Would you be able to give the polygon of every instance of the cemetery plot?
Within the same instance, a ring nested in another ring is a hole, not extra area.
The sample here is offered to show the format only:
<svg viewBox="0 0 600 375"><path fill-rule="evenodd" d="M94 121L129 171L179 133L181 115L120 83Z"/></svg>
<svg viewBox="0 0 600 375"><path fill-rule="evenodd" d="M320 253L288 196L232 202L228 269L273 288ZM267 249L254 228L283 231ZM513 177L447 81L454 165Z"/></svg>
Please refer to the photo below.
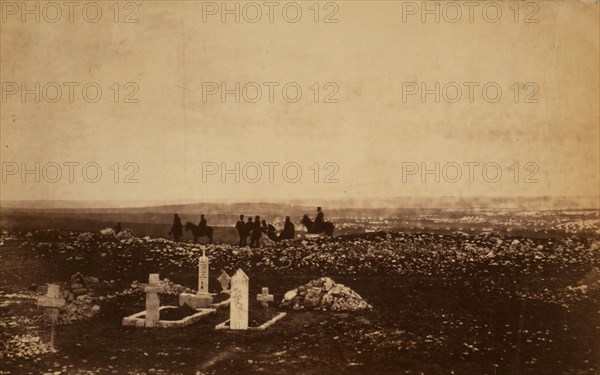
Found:
<svg viewBox="0 0 600 375"><path fill-rule="evenodd" d="M598 351L600 296L600 236L589 232L546 236L509 236L488 231L471 234L469 227L460 232L430 233L377 232L336 237L286 241L255 250L227 244L200 245L177 243L158 238L117 239L60 230L5 229L0 230L0 332L0 371L7 373L234 373L329 374L333 373L486 374L592 374L600 369ZM121 325L123 318L134 314L145 325L146 302L159 314L148 316L158 328L162 322L179 322L197 310L178 304L181 293L197 295L200 275L199 260L203 253L209 258L207 291L215 304L236 302L234 308L247 309L247 331L214 329L232 316L229 304L181 329L140 329ZM55 302L37 304L39 297L56 298L57 294L47 283L59 284L58 300L64 298L51 347L52 327L43 310ZM84 314L67 324L60 324L66 310L81 306L96 307L93 315ZM247 277L247 288L238 289L228 275L235 276L240 268ZM277 316L281 310L288 314L264 331L252 330ZM150 281L149 275L158 271L163 279ZM247 296L247 305L236 301ZM361 309L345 309L346 304Z"/></svg>
<svg viewBox="0 0 600 375"><path fill-rule="evenodd" d="M214 313L217 309L211 308L194 307L198 305L197 300L181 298L185 295L195 297L200 296L203 305L208 306L212 305L212 296L207 292L208 288L208 262L204 253L201 258L200 265L199 292L195 295L188 293L182 293L179 297L181 308L174 306L160 306L159 293L165 293L165 287L160 285L159 274L150 274L149 279L149 285L142 289L146 294L146 310L142 312L123 318L122 324L125 326L170 328L173 327L182 327L194 323L203 317ZM179 319L172 319L176 315ZM184 303L189 300L193 303ZM184 315L187 311L188 315Z"/></svg>
<svg viewBox="0 0 600 375"><path fill-rule="evenodd" d="M258 295L256 299L260 304L260 309L253 305L254 309L250 309L249 290L249 277L239 268L231 280L231 285L230 318L226 321L216 326L215 329L244 330L265 330L286 316L286 313L279 313L269 309L269 302L273 302L273 295L268 294L268 288L262 288L262 293Z"/></svg>

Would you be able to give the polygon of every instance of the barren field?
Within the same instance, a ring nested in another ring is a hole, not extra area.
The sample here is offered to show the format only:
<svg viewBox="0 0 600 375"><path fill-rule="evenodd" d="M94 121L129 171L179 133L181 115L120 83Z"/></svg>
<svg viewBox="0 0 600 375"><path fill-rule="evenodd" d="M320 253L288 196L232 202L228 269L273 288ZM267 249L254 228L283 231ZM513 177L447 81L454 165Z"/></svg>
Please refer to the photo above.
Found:
<svg viewBox="0 0 600 375"><path fill-rule="evenodd" d="M341 235L331 239L296 240L265 245L259 249L239 248L224 241L211 245L174 242L150 236L120 240L63 229L34 229L15 226L1 228L0 322L2 343L0 347L1 373L110 373L219 374L223 373L306 374L348 373L365 374L597 374L600 368L600 244L597 230L563 230L562 234L537 231L530 236L470 230L467 224L461 232L455 226L446 232L390 231ZM167 292L161 296L161 305L176 305L178 292L197 288L197 260L204 249L210 260L210 292L221 291L216 279L223 269L231 275L240 267L250 278L250 300L266 286L276 299L269 309L288 312L286 317L265 331L229 332L213 328L229 318L228 307L186 328L160 329L122 327L121 318L144 310L145 298L139 287L152 272L169 279ZM286 309L278 305L287 291L324 275L355 290L373 307L369 310L344 312ZM77 271L94 282L82 299L73 296L81 308L61 315L60 324L56 326L55 349L47 347L51 331L35 301L45 293L45 283L59 283L63 291Z"/></svg>

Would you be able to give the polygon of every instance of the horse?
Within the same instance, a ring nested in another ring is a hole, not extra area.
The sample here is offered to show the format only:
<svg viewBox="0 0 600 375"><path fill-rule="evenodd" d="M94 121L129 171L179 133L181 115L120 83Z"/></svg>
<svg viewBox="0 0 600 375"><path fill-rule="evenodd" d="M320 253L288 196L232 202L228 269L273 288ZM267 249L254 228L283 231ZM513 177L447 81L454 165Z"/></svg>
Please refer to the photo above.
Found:
<svg viewBox="0 0 600 375"><path fill-rule="evenodd" d="M323 232L328 236L333 236L334 228L334 224L331 222L323 222L322 226L318 232L313 231L313 227L314 223L308 216L309 215L304 215L301 221L302 224L307 228L307 232L310 234L314 234L323 233Z"/></svg>
<svg viewBox="0 0 600 375"><path fill-rule="evenodd" d="M184 227L186 231L190 231L191 230L194 237L194 243L196 243L198 239L198 237L208 237L210 243L214 242L213 241L213 227L209 226L208 225L204 231L200 230L199 226L190 222L186 222L185 226Z"/></svg>
<svg viewBox="0 0 600 375"><path fill-rule="evenodd" d="M268 238L272 241L277 242L279 241L279 237L278 236L274 230L268 230L266 233L267 238Z"/></svg>

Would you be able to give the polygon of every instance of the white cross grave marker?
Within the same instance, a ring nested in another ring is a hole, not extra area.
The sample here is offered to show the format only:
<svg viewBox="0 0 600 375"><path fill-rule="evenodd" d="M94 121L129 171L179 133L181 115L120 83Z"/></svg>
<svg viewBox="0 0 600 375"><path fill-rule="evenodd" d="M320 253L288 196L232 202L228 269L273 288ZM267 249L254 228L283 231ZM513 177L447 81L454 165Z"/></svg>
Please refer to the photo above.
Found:
<svg viewBox="0 0 600 375"><path fill-rule="evenodd" d="M257 301L261 302L261 305L266 308L268 307L269 302L273 302L275 297L271 294L269 294L269 290L266 286L262 288L262 292L261 294L257 294Z"/></svg>
<svg viewBox="0 0 600 375"><path fill-rule="evenodd" d="M51 347L54 347L55 324L58 320L59 314L59 309L66 304L66 300L60 297L60 290L59 285L55 284L48 284L48 287L46 296L39 297L37 301L37 306L44 308L45 316L50 320L51 324L51 332L50 343Z"/></svg>
<svg viewBox="0 0 600 375"><path fill-rule="evenodd" d="M157 322L160 318L160 304L159 293L165 293L165 288L159 284L160 280L159 278L159 274L149 274L149 285L144 288L144 292L146 293L146 300L145 323L145 327L155 327Z"/></svg>

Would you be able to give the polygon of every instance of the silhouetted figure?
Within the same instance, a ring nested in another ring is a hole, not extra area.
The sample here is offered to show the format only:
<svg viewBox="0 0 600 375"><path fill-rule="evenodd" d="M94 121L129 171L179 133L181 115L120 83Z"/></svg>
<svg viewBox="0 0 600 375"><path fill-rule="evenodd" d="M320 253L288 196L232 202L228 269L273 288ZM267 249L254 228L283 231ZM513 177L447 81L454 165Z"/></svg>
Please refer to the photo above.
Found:
<svg viewBox="0 0 600 375"><path fill-rule="evenodd" d="M190 222L185 222L187 223L183 226L186 231L190 231L191 230L194 237L194 243L196 243L199 237L204 237L204 236L208 237L210 243L214 242L213 241L213 237L214 229L210 226L206 226L203 232L201 232L199 226L196 225Z"/></svg>
<svg viewBox="0 0 600 375"><path fill-rule="evenodd" d="M258 216L255 216L254 223L251 236L250 247L258 247L262 233L262 229L260 220L260 216L256 215Z"/></svg>
<svg viewBox="0 0 600 375"><path fill-rule="evenodd" d="M335 228L334 224L331 222L323 222L320 228L314 228L316 227L311 219L305 214L300 222L307 228L307 232L310 234L315 234L324 233L328 236L332 236Z"/></svg>
<svg viewBox="0 0 600 375"><path fill-rule="evenodd" d="M178 214L174 214L174 218L172 227L169 233L169 235L173 235L174 241L179 242L182 236L183 232L183 226L179 217Z"/></svg>
<svg viewBox="0 0 600 375"><path fill-rule="evenodd" d="M317 215L313 224L313 228L312 230L316 233L318 233L322 231L322 229L324 221L324 214L321 207L317 207Z"/></svg>
<svg viewBox="0 0 600 375"><path fill-rule="evenodd" d="M295 237L295 229L294 225L291 221L289 216L286 216L283 230L280 234L279 236L279 240L292 239L296 238Z"/></svg>
<svg viewBox="0 0 600 375"><path fill-rule="evenodd" d="M118 234L122 229L121 224L119 221L115 226L114 228L115 234Z"/></svg>
<svg viewBox="0 0 600 375"><path fill-rule="evenodd" d="M207 221L204 216L204 214L201 214L201 218L199 223L198 225L198 229L200 234L203 235L205 234L207 226Z"/></svg>
<svg viewBox="0 0 600 375"><path fill-rule="evenodd" d="M245 233L244 243L246 243L249 236L250 236L254 226L254 224L252 221L252 217L248 217L248 220L245 225L245 230L244 235Z"/></svg>
<svg viewBox="0 0 600 375"><path fill-rule="evenodd" d="M236 223L235 227L238 232L239 236L239 246L241 247L246 246L246 237L247 239L246 226L244 220L244 215L240 215L239 219Z"/></svg>

